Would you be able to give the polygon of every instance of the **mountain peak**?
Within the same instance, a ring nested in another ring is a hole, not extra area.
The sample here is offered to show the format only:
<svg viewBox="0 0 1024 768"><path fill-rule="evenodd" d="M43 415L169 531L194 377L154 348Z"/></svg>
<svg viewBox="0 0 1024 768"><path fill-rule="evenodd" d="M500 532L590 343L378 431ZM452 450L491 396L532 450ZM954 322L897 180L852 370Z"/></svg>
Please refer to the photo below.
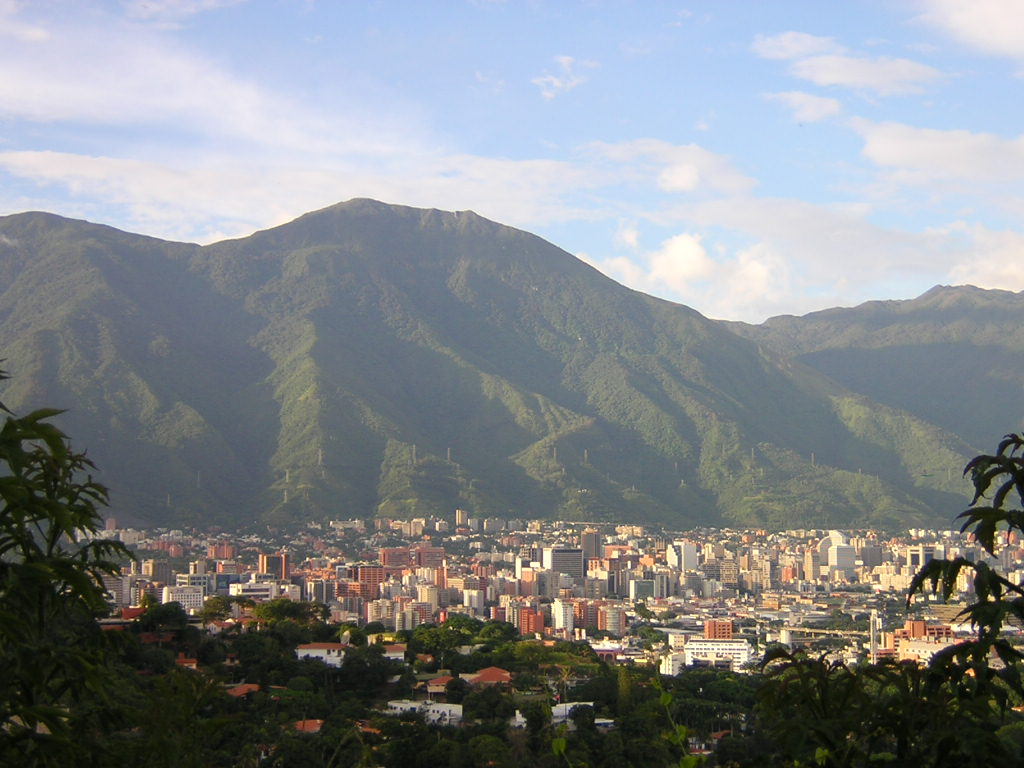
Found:
<svg viewBox="0 0 1024 768"><path fill-rule="evenodd" d="M87 447L103 472L119 517L180 522L245 515L268 522L350 516L450 515L457 506L480 515L664 521L679 527L699 522L790 527L812 523L924 521L957 481L918 459L962 466L966 458L956 441L905 410L870 408L839 385L796 366L686 308L626 289L556 246L468 211L421 209L357 197L244 238L202 246L171 245L38 214L28 215L23 233L0 219L0 233L19 243L0 250L0 328L12 376L0 399L20 411L44 405L69 407L64 428Z"/></svg>

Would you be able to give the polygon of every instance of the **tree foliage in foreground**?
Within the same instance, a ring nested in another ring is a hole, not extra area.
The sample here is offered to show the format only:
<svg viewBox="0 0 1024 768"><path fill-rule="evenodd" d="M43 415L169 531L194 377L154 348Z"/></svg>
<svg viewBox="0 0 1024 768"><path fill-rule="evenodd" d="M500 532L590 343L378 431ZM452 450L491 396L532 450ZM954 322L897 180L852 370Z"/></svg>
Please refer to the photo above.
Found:
<svg viewBox="0 0 1024 768"><path fill-rule="evenodd" d="M929 591L949 600L965 572L972 577L976 598L959 615L975 627L975 637L939 651L925 668L914 662L888 662L853 667L776 649L764 661L767 678L759 706L759 726L777 750L774 764L845 766L876 765L937 766L1020 764L1024 757L1018 737L1022 720L1010 707L1024 700L1020 663L1024 656L1002 633L1008 620L1024 622L1024 590L985 562L960 558L930 561L915 575L907 598L908 606L915 595ZM1024 533L1024 436L1013 434L1005 437L994 454L977 456L964 469L975 489L969 508L958 517L964 521L961 530L970 532L992 558L996 554L1000 531Z"/></svg>
<svg viewBox="0 0 1024 768"><path fill-rule="evenodd" d="M0 433L0 605L0 764L54 764L74 759L90 740L86 709L107 697L109 677L105 668L104 641L94 618L107 609L101 577L119 572L117 560L129 556L118 542L79 540L97 533L102 523L98 508L106 504L106 489L87 474L93 467L85 455L72 450L65 435L49 421L60 411L39 410L19 418L7 412Z"/></svg>

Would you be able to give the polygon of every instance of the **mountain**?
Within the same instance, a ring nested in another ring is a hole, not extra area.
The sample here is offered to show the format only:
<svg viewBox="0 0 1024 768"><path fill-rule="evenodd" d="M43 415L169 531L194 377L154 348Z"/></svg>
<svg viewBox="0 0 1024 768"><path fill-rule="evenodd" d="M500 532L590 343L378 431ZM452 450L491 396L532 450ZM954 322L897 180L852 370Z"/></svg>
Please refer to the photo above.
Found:
<svg viewBox="0 0 1024 768"><path fill-rule="evenodd" d="M953 432L973 444L991 448L1002 434L1024 428L1024 294L970 287L937 286L916 299L905 301L872 301L853 308L824 310L801 317L784 316L771 319L761 325L730 324L733 330L787 358L809 366L851 390Z"/></svg>
<svg viewBox="0 0 1024 768"><path fill-rule="evenodd" d="M16 412L47 404L68 409L59 423L92 456L111 491L115 517L134 524L275 524L340 517L448 515L458 506L482 515L654 521L678 527L719 524L778 527L945 525L964 505L963 464L994 436L960 427L962 421L869 389L848 372L857 362L827 364L829 351L859 349L836 328L831 348L794 317L754 327L711 321L690 309L627 289L538 237L464 212L450 213L353 199L248 237L204 246L167 242L40 212L0 217L0 330L6 369L13 375L0 396ZM991 334L1000 339L1002 316L993 316ZM934 325L941 330L945 310L935 306ZM886 358L881 334L873 351Z"/></svg>

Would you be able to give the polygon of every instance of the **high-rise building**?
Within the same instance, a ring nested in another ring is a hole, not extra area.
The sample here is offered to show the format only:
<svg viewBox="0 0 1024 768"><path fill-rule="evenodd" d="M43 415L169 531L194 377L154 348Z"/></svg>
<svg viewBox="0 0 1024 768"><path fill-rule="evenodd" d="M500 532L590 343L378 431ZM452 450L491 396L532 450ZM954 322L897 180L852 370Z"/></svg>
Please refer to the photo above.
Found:
<svg viewBox="0 0 1024 768"><path fill-rule="evenodd" d="M685 540L676 540L666 548L666 563L671 567L684 572L689 571L695 571L699 565L698 551L696 545L692 542Z"/></svg>
<svg viewBox="0 0 1024 768"><path fill-rule="evenodd" d="M414 602L409 605L409 609L416 615L416 625L425 624L430 623L434 615L435 609L430 603L424 602Z"/></svg>
<svg viewBox="0 0 1024 768"><path fill-rule="evenodd" d="M185 586L201 588L203 597L211 594L210 577L204 573L190 573L186 574L182 573L175 574L175 586L181 587Z"/></svg>
<svg viewBox="0 0 1024 768"><path fill-rule="evenodd" d="M288 553L284 552L280 552L275 554L270 554L260 553L258 560L258 572L269 574L276 578L283 579L289 579L291 570Z"/></svg>
<svg viewBox="0 0 1024 768"><path fill-rule="evenodd" d="M805 552L803 565L804 579L808 581L817 581L820 576L820 556L818 550L813 547L809 547Z"/></svg>
<svg viewBox="0 0 1024 768"><path fill-rule="evenodd" d="M583 550L583 555L585 560L600 557L602 540L601 535L597 530L588 528L583 531L580 538L581 549Z"/></svg>
<svg viewBox="0 0 1024 768"><path fill-rule="evenodd" d="M598 610L598 617L597 626L599 630L604 630L615 636L620 636L626 632L627 624L625 609L621 605L613 604L601 605Z"/></svg>
<svg viewBox="0 0 1024 768"><path fill-rule="evenodd" d="M723 585L727 587L734 587L738 586L739 573L739 565L736 560L723 558L719 559L706 560L701 566L706 578L718 581Z"/></svg>
<svg viewBox="0 0 1024 768"><path fill-rule="evenodd" d="M440 602L439 595L439 590L437 586L430 584L422 584L417 586L417 602L431 605L431 613L435 612L439 607Z"/></svg>
<svg viewBox="0 0 1024 768"><path fill-rule="evenodd" d="M113 575L103 575L102 582L107 595L107 601L116 606L126 606L131 604L132 600L132 580L130 575L115 574Z"/></svg>
<svg viewBox="0 0 1024 768"><path fill-rule="evenodd" d="M552 618L552 625L557 630L565 630L570 633L574 630L574 607L572 603L557 598L552 604L551 608Z"/></svg>
<svg viewBox="0 0 1024 768"><path fill-rule="evenodd" d="M855 550L852 546L844 544L840 544L832 546L828 550L828 563L830 571L837 571L845 573L852 573L856 566L856 555Z"/></svg>
<svg viewBox="0 0 1024 768"><path fill-rule="evenodd" d="M436 568L441 567L444 562L446 554L443 547L429 546L423 545L415 548L412 552L414 559L415 565L422 567Z"/></svg>
<svg viewBox="0 0 1024 768"><path fill-rule="evenodd" d="M370 585L375 590L384 580L386 575L384 566L370 565L359 565L355 567L356 578L359 582Z"/></svg>
<svg viewBox="0 0 1024 768"><path fill-rule="evenodd" d="M915 571L930 562L935 556L935 549L934 545L928 544L916 544L907 547L907 564L909 568Z"/></svg>
<svg viewBox="0 0 1024 768"><path fill-rule="evenodd" d="M218 542L208 545L207 552L207 558L214 560L232 560L236 555L236 548L233 544L224 542Z"/></svg>
<svg viewBox="0 0 1024 768"><path fill-rule="evenodd" d="M628 595L631 602L641 601L655 598L655 585L653 579L633 579L629 581Z"/></svg>
<svg viewBox="0 0 1024 768"><path fill-rule="evenodd" d="M168 584L171 580L170 564L167 560L159 559L147 559L142 561L142 575L154 582L158 582L162 584Z"/></svg>
<svg viewBox="0 0 1024 768"><path fill-rule="evenodd" d="M470 609L473 615L481 615L485 607L485 594L483 590L477 589L468 589L463 591L463 604L466 608Z"/></svg>
<svg viewBox="0 0 1024 768"><path fill-rule="evenodd" d="M520 635L543 634L545 624L544 619L544 614L540 611L531 607L524 606L519 609L518 615L519 627Z"/></svg>
<svg viewBox="0 0 1024 768"><path fill-rule="evenodd" d="M704 622L704 637L707 639L732 639L733 635L733 624L731 620L711 619Z"/></svg>
<svg viewBox="0 0 1024 768"><path fill-rule="evenodd" d="M412 565L412 559L410 551L407 547L394 547L392 548L381 548L379 551L379 560L381 565L389 567L402 567Z"/></svg>
<svg viewBox="0 0 1024 768"><path fill-rule="evenodd" d="M364 606L366 623L377 622L383 623L387 627L393 627L395 618L396 608L395 604L392 600L382 599L367 601Z"/></svg>
<svg viewBox="0 0 1024 768"><path fill-rule="evenodd" d="M558 573L564 573L575 579L582 579L584 575L584 563L583 552L582 548L558 547L545 547L542 552L542 564L545 569Z"/></svg>
<svg viewBox="0 0 1024 768"><path fill-rule="evenodd" d="M305 582L305 599L309 601L326 604L334 600L336 596L336 583L334 580L318 579L310 579Z"/></svg>

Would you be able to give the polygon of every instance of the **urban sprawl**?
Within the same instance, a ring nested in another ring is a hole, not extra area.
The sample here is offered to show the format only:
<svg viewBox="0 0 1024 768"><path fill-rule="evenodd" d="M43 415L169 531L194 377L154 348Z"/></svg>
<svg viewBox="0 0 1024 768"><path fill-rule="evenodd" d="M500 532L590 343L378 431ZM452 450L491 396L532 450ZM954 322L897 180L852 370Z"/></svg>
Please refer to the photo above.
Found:
<svg viewBox="0 0 1024 768"><path fill-rule="evenodd" d="M931 559L961 556L976 561L989 557L968 535L953 531L910 530L905 536L886 537L871 531L794 530L783 532L707 529L675 534L641 526L473 517L458 509L453 519L352 520L310 525L295 535L237 535L120 529L110 520L103 536L122 540L138 557L120 576L106 579L110 600L125 619L145 600L177 604L196 615L212 595L235 597L232 617L207 622L206 631L217 632L253 621L248 605L281 598L324 603L331 621L396 633L424 624L439 624L456 614L511 623L522 637L587 642L608 663L652 663L669 676L691 665L743 671L754 669L765 648L773 643L809 648L846 662L887 657L925 662L937 651L971 634L971 627L956 622L960 607L923 595L907 606L906 595L914 574ZM1002 539L997 565L1016 583L1024 577L1024 551L1015 540ZM345 638L340 642L299 646L296 654L340 665ZM965 570L957 587L961 600L971 594L970 572Z"/></svg>

